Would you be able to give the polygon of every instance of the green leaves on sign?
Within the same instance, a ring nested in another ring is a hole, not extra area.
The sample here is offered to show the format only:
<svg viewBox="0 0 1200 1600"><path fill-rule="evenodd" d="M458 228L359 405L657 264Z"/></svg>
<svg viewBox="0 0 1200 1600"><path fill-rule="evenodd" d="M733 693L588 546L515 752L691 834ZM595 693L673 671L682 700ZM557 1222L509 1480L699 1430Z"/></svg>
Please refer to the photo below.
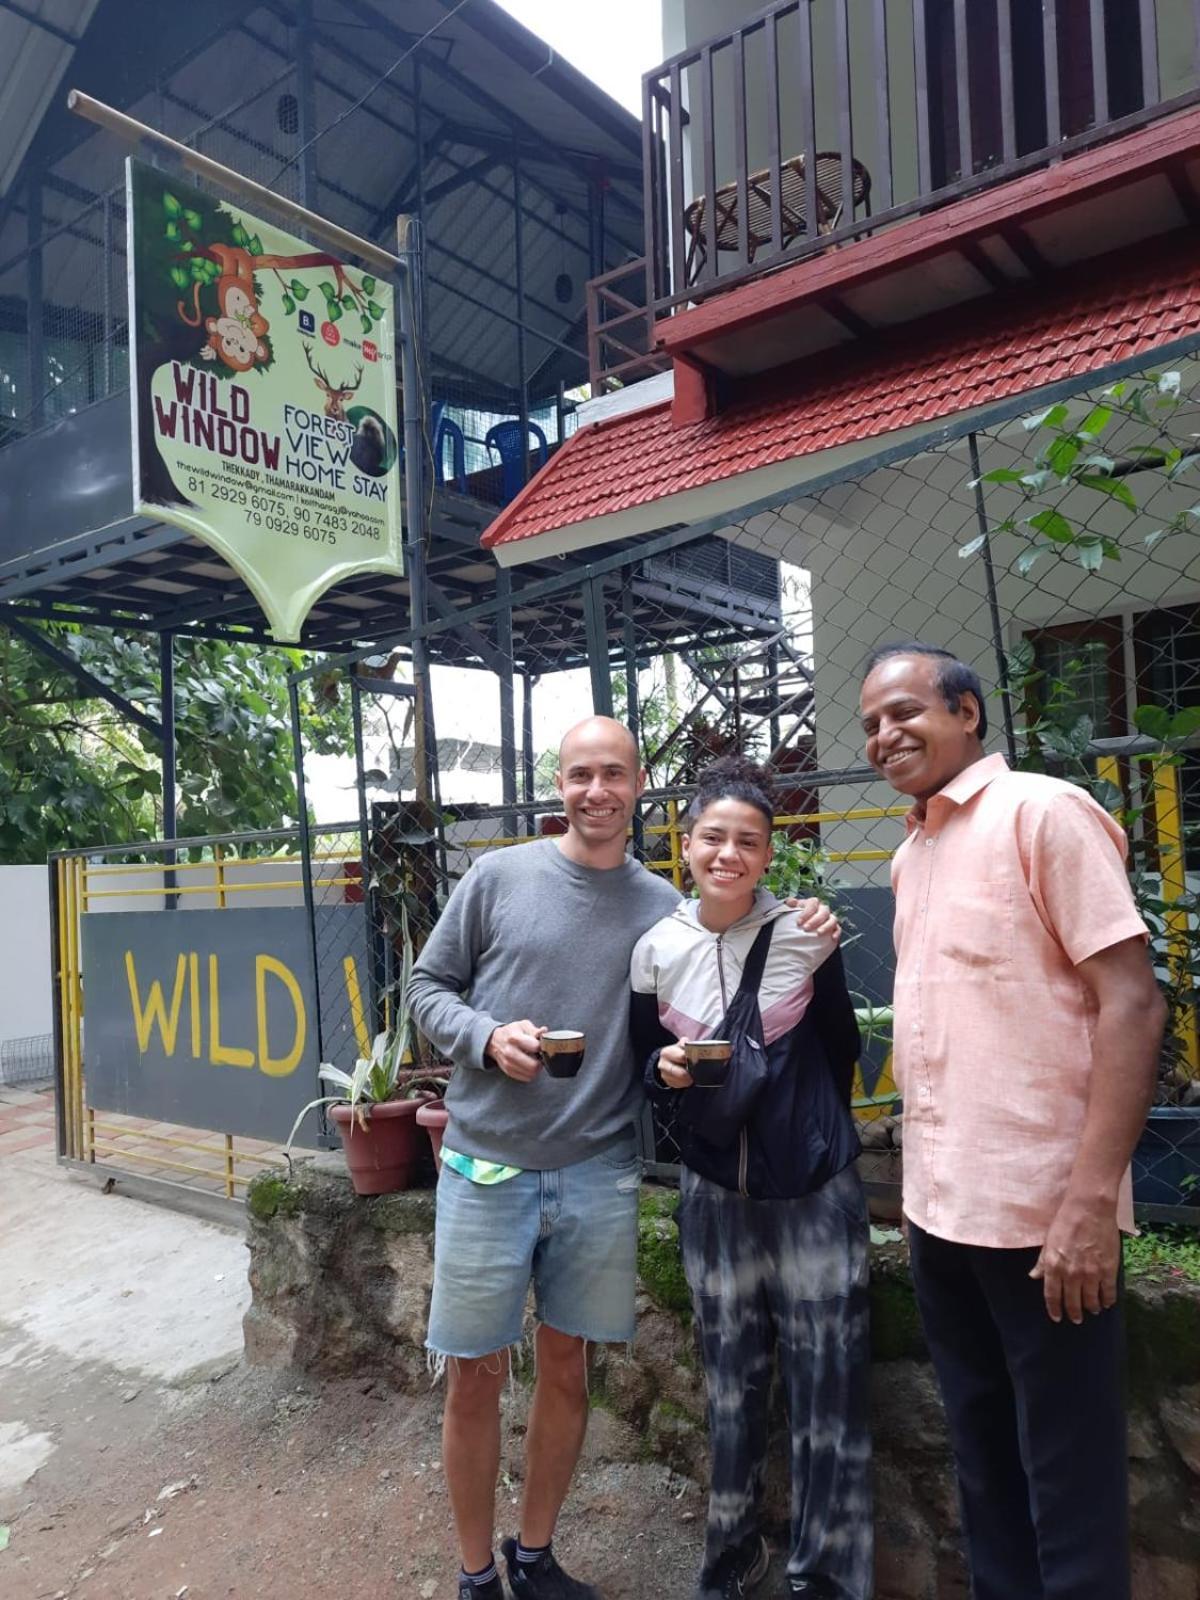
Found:
<svg viewBox="0 0 1200 1600"><path fill-rule="evenodd" d="M289 286L292 295L297 302L302 302L307 299L309 292L309 288L298 279L293 277Z"/></svg>
<svg viewBox="0 0 1200 1600"><path fill-rule="evenodd" d="M376 287L376 280L373 276L365 275L362 279L362 287L364 292L369 296L373 295Z"/></svg>
<svg viewBox="0 0 1200 1600"><path fill-rule="evenodd" d="M367 309L369 316L375 321L381 321L384 315L383 308L372 299L369 300Z"/></svg>
<svg viewBox="0 0 1200 1600"><path fill-rule="evenodd" d="M183 208L179 199L168 191L163 193L162 202L164 211L169 218L177 218L182 214Z"/></svg>
<svg viewBox="0 0 1200 1600"><path fill-rule="evenodd" d="M290 316L295 310L295 303L291 295L285 293L282 299L282 307L284 314Z"/></svg>

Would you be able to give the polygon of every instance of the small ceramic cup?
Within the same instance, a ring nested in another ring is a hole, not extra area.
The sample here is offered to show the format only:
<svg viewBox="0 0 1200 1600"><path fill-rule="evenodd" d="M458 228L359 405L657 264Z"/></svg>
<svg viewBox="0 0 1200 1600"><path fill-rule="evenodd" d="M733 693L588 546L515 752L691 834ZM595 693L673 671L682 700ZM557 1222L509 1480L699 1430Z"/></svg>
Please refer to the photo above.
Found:
<svg viewBox="0 0 1200 1600"><path fill-rule="evenodd" d="M727 1076L732 1049L731 1042L727 1040L705 1039L684 1042L687 1067L695 1086L713 1088L723 1085Z"/></svg>
<svg viewBox="0 0 1200 1600"><path fill-rule="evenodd" d="M541 1037L540 1050L545 1070L550 1077L558 1079L572 1078L578 1073L583 1062L585 1050L585 1035L582 1031L566 1029L547 1030Z"/></svg>

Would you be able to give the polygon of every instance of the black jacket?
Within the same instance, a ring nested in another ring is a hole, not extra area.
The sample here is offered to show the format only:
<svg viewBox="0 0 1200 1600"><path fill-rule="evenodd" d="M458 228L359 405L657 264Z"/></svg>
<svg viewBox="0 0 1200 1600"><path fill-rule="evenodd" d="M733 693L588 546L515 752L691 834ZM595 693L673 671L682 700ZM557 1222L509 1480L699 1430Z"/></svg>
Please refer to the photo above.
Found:
<svg viewBox="0 0 1200 1600"><path fill-rule="evenodd" d="M861 1042L839 951L835 951L813 972L813 994L799 1022L764 1046L758 1006L753 1005L747 1033L762 1049L767 1069L740 1128L714 1126L709 1111L715 1091L695 1087L681 1091L667 1089L657 1074L658 1050L676 1038L660 1021L662 1014L676 1011L671 993L638 991L636 955L631 1020L635 1051L644 1068L647 1091L667 1132L675 1138L682 1162L708 1180L756 1199L797 1197L816 1190L857 1158L860 1148L850 1111L853 1076ZM643 959L641 972L656 972L659 984L670 983L670 962L656 966ZM726 1018L744 1001L740 991L729 999ZM708 1030L712 1037L727 1037L725 1025ZM751 942L757 930L750 927L747 936Z"/></svg>

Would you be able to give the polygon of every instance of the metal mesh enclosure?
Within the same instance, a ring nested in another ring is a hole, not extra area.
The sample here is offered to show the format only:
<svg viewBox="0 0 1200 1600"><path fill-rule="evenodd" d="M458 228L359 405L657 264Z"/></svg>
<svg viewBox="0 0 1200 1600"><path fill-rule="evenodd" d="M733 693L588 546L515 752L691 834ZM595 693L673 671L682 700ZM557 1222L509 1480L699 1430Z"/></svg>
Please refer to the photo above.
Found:
<svg viewBox="0 0 1200 1600"><path fill-rule="evenodd" d="M392 826L421 846L421 913L427 916L481 852L562 830L553 782L558 737L592 708L611 709L637 730L649 776L631 841L648 866L686 888L678 823L697 773L713 757L738 747L773 769L778 831L772 885L829 899L846 923L846 960L866 1039L856 1092L870 1177L894 1180L903 1121L890 1071L891 899L887 864L902 835L907 802L865 765L858 707L863 660L878 643L916 637L949 648L979 671L988 689L990 745L1017 765L1083 785L1125 825L1131 877L1172 1014L1155 1108L1136 1160L1139 1201L1182 1217L1195 1208L1200 1162L1200 1076L1195 1007L1196 872L1200 870L1200 605L1192 378L1186 370L1154 371L915 455L882 458L742 516L656 535L556 579L524 582L519 566L501 580L501 597L439 618L422 631L432 658L430 725L436 736L419 752L411 700L384 722L363 693L362 798L365 834L377 854ZM329 667L344 683L385 670L409 682L409 637L398 637L379 658ZM1003 1063L979 1094L1003 1096Z"/></svg>

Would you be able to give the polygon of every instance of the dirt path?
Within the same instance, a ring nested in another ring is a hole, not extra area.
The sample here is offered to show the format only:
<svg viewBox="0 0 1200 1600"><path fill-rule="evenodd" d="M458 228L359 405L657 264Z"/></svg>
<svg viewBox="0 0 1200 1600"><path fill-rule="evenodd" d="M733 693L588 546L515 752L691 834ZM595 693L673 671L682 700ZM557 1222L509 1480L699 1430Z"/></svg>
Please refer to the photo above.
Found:
<svg viewBox="0 0 1200 1600"><path fill-rule="evenodd" d="M80 1368L64 1389L45 1369L43 1392L26 1394L25 1409L58 1431L59 1447L5 1509L11 1522L10 1547L0 1558L0 1588L9 1600L181 1600L291 1600L297 1596L336 1596L340 1600L451 1596L455 1560L438 1454L439 1403L436 1395L400 1396L351 1382L304 1390L241 1367L184 1388L135 1389L120 1372ZM607 1600L641 1600L652 1595L686 1594L693 1576L702 1505L697 1489L658 1466L605 1463L599 1428L559 1531L559 1546L573 1569L602 1585ZM510 1421L500 1532L511 1531L518 1485L519 1425Z"/></svg>

